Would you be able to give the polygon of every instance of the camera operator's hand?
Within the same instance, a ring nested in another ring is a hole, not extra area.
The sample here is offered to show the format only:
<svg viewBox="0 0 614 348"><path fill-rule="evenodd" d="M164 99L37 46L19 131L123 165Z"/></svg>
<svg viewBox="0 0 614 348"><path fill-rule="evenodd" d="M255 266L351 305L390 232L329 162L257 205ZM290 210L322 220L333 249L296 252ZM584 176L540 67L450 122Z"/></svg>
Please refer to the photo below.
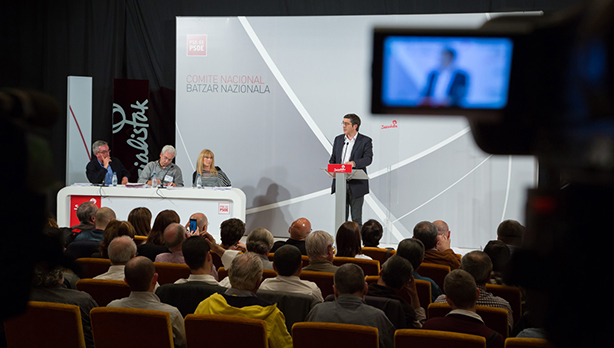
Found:
<svg viewBox="0 0 614 348"><path fill-rule="evenodd" d="M447 235L443 234L439 234L438 237L436 248L436 249L441 252L450 249L450 239Z"/></svg>

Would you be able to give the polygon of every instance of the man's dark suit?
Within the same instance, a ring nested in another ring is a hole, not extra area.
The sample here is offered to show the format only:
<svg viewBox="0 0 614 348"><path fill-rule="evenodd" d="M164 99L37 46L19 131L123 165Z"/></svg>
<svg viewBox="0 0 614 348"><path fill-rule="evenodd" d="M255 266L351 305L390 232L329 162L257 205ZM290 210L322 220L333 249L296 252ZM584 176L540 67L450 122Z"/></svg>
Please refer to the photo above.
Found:
<svg viewBox="0 0 614 348"><path fill-rule="evenodd" d="M456 69L452 73L452 77L450 81L450 84L447 90L447 94L450 99L450 106L459 106L461 102L467 93L468 77L467 73L461 70ZM425 94L425 97L433 97L434 91L436 80L439 76L439 72L435 71L429 74L427 81L427 86Z"/></svg>
<svg viewBox="0 0 614 348"><path fill-rule="evenodd" d="M356 138L349 160L355 163L354 169L361 169L367 172L366 167L372 163L373 151L372 139L370 137L357 133ZM369 193L369 184L368 180L350 180L348 183L348 197L349 195L348 203L352 209L352 220L362 226L362 200L363 196ZM333 145L333 150L330 158L329 163L334 164L342 164L343 149L346 135L342 134L335 138ZM360 207L352 206L351 200L359 199ZM332 193L335 193L335 179L333 179L332 188Z"/></svg>
<svg viewBox="0 0 614 348"><path fill-rule="evenodd" d="M86 167L86 175L90 183L97 184L104 183L105 176L107 171L100 163L95 155L91 160ZM112 157L110 164L113 172L116 172L119 184L121 182L123 177L129 178L130 174L128 170L126 170L120 160L115 157Z"/></svg>

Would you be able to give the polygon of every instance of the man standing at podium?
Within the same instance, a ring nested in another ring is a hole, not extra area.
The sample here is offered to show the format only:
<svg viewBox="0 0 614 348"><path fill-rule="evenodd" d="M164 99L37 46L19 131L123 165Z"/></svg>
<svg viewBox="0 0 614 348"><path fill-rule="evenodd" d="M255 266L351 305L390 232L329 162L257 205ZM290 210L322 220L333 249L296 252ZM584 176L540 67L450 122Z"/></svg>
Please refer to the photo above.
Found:
<svg viewBox="0 0 614 348"><path fill-rule="evenodd" d="M361 169L367 172L366 167L372 163L373 152L372 139L362 134L358 133L361 122L359 117L355 114L346 114L343 119L343 134L339 135L334 139L332 155L329 161L330 164L340 164L351 165L353 169ZM351 211L352 220L362 226L362 208L364 201L364 195L369 193L369 185L368 180L349 180L347 184L346 211L346 221L349 217L349 211ZM335 193L335 179L333 179L332 188L332 193Z"/></svg>

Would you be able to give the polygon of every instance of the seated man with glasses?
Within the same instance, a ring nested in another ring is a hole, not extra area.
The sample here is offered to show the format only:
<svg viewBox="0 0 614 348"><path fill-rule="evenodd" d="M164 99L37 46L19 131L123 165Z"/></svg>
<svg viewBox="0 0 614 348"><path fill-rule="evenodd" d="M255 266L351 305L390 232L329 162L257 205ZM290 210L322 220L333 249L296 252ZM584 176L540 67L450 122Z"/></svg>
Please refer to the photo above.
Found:
<svg viewBox="0 0 614 348"><path fill-rule="evenodd" d="M110 156L111 151L109 148L108 143L102 140L98 140L92 145L92 149L94 156L86 167L86 175L89 181L94 184L98 184L111 185L113 174L115 171L118 180L118 184L124 185L128 183L130 174L125 168L119 159Z"/></svg>

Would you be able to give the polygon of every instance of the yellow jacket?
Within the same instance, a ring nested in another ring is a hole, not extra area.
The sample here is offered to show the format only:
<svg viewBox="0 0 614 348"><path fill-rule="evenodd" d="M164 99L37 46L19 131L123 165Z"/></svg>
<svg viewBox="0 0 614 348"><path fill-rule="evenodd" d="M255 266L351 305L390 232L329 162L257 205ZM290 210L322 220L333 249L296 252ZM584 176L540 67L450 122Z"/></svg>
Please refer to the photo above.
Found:
<svg viewBox="0 0 614 348"><path fill-rule="evenodd" d="M292 339L286 327L284 314L277 308L277 303L266 307L257 305L239 308L230 306L221 294L216 293L201 302L195 311L195 314L212 314L229 315L264 320L266 323L268 342L270 348L292 348L293 344Z"/></svg>

